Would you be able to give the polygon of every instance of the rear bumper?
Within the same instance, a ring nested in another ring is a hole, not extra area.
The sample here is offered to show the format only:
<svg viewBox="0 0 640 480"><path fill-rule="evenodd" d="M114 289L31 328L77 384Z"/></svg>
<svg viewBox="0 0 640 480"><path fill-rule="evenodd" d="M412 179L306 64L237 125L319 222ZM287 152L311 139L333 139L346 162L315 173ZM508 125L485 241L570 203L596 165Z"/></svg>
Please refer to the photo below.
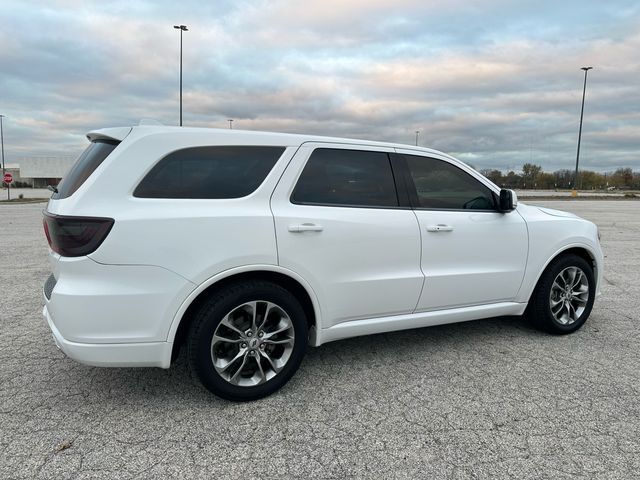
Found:
<svg viewBox="0 0 640 480"><path fill-rule="evenodd" d="M106 367L152 367L169 368L172 348L172 343L166 342L124 343L117 344L99 343L80 343L66 340L57 328L46 306L43 309L43 316L52 332L57 347L70 358L86 365Z"/></svg>
<svg viewBox="0 0 640 480"><path fill-rule="evenodd" d="M52 331L56 344L69 357L82 363L97 366L126 367L156 367L169 368L171 359L172 341L167 336L175 314L184 299L193 290L193 284L176 274L160 267L137 265L105 265L96 262L87 257L65 258L52 254L51 261L54 272L45 283L43 290L44 304L43 315Z"/></svg>

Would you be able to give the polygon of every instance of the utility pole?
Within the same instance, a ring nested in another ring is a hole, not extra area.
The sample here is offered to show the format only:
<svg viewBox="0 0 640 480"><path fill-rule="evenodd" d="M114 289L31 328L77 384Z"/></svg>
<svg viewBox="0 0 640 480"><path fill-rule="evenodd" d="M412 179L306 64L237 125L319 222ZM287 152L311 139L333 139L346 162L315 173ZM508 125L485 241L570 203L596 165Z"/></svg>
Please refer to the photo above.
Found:
<svg viewBox="0 0 640 480"><path fill-rule="evenodd" d="M580 68L584 71L584 80L582 101L580 119L579 134L577 148L576 163L574 185L572 196L577 196L578 182L578 172L579 162L580 148L581 138L583 119L585 96L586 90L587 74L589 70L594 67L589 66Z"/></svg>
<svg viewBox="0 0 640 480"><path fill-rule="evenodd" d="M187 26L183 25L174 25L174 29L180 29L180 118L179 125L181 126L183 125L182 116L182 69L183 47L183 32L188 30Z"/></svg>
<svg viewBox="0 0 640 480"><path fill-rule="evenodd" d="M228 119L229 125L229 129L233 129L232 124L234 120L232 119Z"/></svg>
<svg viewBox="0 0 640 480"><path fill-rule="evenodd" d="M418 146L418 142L419 132L417 129L415 132L415 146Z"/></svg>

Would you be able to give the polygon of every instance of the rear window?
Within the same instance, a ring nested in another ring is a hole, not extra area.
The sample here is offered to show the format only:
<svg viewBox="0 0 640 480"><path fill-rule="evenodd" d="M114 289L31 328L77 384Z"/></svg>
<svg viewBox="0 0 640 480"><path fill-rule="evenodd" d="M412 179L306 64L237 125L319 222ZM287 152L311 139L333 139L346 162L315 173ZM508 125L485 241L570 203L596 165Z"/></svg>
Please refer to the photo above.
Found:
<svg viewBox="0 0 640 480"><path fill-rule="evenodd" d="M95 140L89 145L76 161L65 177L61 181L57 188L57 192L52 195L52 199L63 199L72 195L85 181L107 157L116 147L121 142L113 140Z"/></svg>
<svg viewBox="0 0 640 480"><path fill-rule="evenodd" d="M372 151L362 151L342 149L328 149L318 148L312 153L300 177L291 197L292 203L303 204L328 205L363 207L398 207L398 199L391 165L387 153Z"/></svg>
<svg viewBox="0 0 640 480"><path fill-rule="evenodd" d="M255 191L264 180L284 151L286 147L254 146L213 146L211 147L196 147L179 150L168 155L158 162L143 179L134 191L134 196L141 198L206 199L220 199L244 197Z"/></svg>

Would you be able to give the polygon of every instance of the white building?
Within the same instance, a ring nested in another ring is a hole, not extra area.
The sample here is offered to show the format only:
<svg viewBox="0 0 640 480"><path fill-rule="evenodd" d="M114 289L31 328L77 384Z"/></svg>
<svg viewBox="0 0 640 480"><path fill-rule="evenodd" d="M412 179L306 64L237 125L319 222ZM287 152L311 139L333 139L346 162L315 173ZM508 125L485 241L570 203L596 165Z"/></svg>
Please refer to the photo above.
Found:
<svg viewBox="0 0 640 480"><path fill-rule="evenodd" d="M21 181L30 183L33 187L40 188L50 185L57 185L60 180L69 170L75 161L75 157L27 157L19 159L18 163L20 168L20 177Z"/></svg>

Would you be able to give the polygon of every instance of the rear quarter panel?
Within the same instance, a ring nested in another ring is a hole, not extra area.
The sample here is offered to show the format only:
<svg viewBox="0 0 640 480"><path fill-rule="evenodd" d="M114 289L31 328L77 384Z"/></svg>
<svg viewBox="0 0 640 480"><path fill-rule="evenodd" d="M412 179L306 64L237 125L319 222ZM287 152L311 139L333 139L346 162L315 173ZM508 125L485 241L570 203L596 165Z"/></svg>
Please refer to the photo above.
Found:
<svg viewBox="0 0 640 480"><path fill-rule="evenodd" d="M227 269L250 264L277 264L277 252L273 219L269 205L269 197L297 146L287 146L277 139L238 134L237 138L208 132L149 133L144 127L136 127L73 196L61 202L51 201L48 208L53 213L75 215L103 216L115 219L115 223L105 242L89 257L99 263L115 265L149 265L160 266L178 274L193 283L199 284ZM160 158L175 150L192 146L229 145L274 145L288 147L282 156L257 190L248 196L236 199L150 199L133 197L133 192L138 183Z"/></svg>

